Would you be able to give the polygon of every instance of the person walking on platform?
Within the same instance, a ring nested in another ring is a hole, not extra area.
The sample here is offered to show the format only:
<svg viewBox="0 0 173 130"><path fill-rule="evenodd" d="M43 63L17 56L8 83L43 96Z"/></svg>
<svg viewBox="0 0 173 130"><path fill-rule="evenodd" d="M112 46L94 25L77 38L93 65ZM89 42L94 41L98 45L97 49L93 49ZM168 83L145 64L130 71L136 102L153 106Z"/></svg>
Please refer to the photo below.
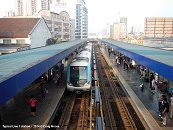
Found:
<svg viewBox="0 0 173 130"><path fill-rule="evenodd" d="M128 64L126 59L123 60L124 64L124 68L123 66L124 70L128 70Z"/></svg>
<svg viewBox="0 0 173 130"><path fill-rule="evenodd" d="M64 74L64 64L62 63L60 67L60 72L62 78Z"/></svg>
<svg viewBox="0 0 173 130"><path fill-rule="evenodd" d="M111 51L110 48L108 48L108 53L110 58Z"/></svg>
<svg viewBox="0 0 173 130"><path fill-rule="evenodd" d="M142 92L143 91L144 85L144 77L143 74L140 78L140 84L141 82L140 86Z"/></svg>
<svg viewBox="0 0 173 130"><path fill-rule="evenodd" d="M170 107L170 117L172 120L173 114L173 93L170 99L171 104Z"/></svg>
<svg viewBox="0 0 173 130"><path fill-rule="evenodd" d="M31 110L31 114L34 118L35 117L36 109L36 100L32 94L29 100Z"/></svg>
<svg viewBox="0 0 173 130"><path fill-rule="evenodd" d="M151 72L150 79L150 89L152 86L152 81L154 78L153 72L152 74Z"/></svg>
<svg viewBox="0 0 173 130"><path fill-rule="evenodd" d="M41 92L42 100L46 99L45 98L45 91L46 93L45 83L41 83L40 85L41 89Z"/></svg>
<svg viewBox="0 0 173 130"><path fill-rule="evenodd" d="M140 65L140 75L143 75L143 71L144 69L142 65Z"/></svg>
<svg viewBox="0 0 173 130"><path fill-rule="evenodd" d="M159 110L158 108L159 112L159 116L162 117L162 106L163 94L161 90L158 96L158 104ZM165 96L165 98L166 98L166 97Z"/></svg>
<svg viewBox="0 0 173 130"><path fill-rule="evenodd" d="M162 123L165 127L166 123L167 114L169 111L169 105L167 101L167 100L168 99L163 97L162 106L162 116L163 122Z"/></svg>
<svg viewBox="0 0 173 130"><path fill-rule="evenodd" d="M57 88L59 85L59 83L60 77L58 73L56 75L56 82Z"/></svg>
<svg viewBox="0 0 173 130"><path fill-rule="evenodd" d="M152 80L151 92L154 94L156 89L157 89L157 87L155 79Z"/></svg>

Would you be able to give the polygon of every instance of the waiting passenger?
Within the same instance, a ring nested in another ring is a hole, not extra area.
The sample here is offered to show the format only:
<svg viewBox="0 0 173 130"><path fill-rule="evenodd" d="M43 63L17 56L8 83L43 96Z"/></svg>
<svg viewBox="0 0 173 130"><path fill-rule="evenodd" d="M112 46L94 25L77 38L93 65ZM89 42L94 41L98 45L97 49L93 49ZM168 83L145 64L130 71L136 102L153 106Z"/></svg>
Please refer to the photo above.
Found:
<svg viewBox="0 0 173 130"><path fill-rule="evenodd" d="M170 99L171 104L170 107L170 117L172 120L173 112L173 94Z"/></svg>
<svg viewBox="0 0 173 130"><path fill-rule="evenodd" d="M64 71L64 64L61 64L60 68L60 72L62 78L63 77Z"/></svg>
<svg viewBox="0 0 173 130"><path fill-rule="evenodd" d="M42 100L46 99L45 98L45 94L47 90L46 91L46 87L45 83L41 83L40 85L41 91Z"/></svg>
<svg viewBox="0 0 173 130"><path fill-rule="evenodd" d="M163 98L162 107L162 116L163 122L162 123L165 127L166 123L166 120L167 114L169 111L169 105L167 101L167 98Z"/></svg>
<svg viewBox="0 0 173 130"><path fill-rule="evenodd" d="M167 98L163 95L163 94L161 90L158 96L158 104L159 110L158 108L159 112L159 116L162 117L162 105L163 97Z"/></svg>
<svg viewBox="0 0 173 130"><path fill-rule="evenodd" d="M126 69L127 71L128 67L128 64L126 60L126 59L123 60L124 64L124 68L123 66L124 70Z"/></svg>
<svg viewBox="0 0 173 130"><path fill-rule="evenodd" d="M157 89L157 87L155 79L153 79L152 82L151 92L154 94L156 89Z"/></svg>
<svg viewBox="0 0 173 130"><path fill-rule="evenodd" d="M36 100L32 94L29 101L31 110L31 115L35 117L36 109Z"/></svg>
<svg viewBox="0 0 173 130"><path fill-rule="evenodd" d="M55 81L58 88L59 84L60 77L58 73L58 71L56 75L55 74L55 79L57 81Z"/></svg>
<svg viewBox="0 0 173 130"><path fill-rule="evenodd" d="M140 67L140 75L143 75L144 68L141 64Z"/></svg>
<svg viewBox="0 0 173 130"><path fill-rule="evenodd" d="M141 82L140 87L143 92L144 82L144 77L143 74L140 78L140 84Z"/></svg>
<svg viewBox="0 0 173 130"><path fill-rule="evenodd" d="M152 81L154 78L153 72L152 74L151 72L150 79L150 89L152 86Z"/></svg>
<svg viewBox="0 0 173 130"><path fill-rule="evenodd" d="M108 48L108 53L110 57L111 52L110 48Z"/></svg>

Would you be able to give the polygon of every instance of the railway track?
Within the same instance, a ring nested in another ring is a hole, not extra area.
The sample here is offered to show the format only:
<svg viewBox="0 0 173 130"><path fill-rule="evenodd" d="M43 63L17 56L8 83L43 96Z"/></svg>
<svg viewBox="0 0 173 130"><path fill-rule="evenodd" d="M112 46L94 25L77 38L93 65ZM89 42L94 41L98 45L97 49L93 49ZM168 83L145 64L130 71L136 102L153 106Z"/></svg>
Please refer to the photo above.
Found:
<svg viewBox="0 0 173 130"><path fill-rule="evenodd" d="M88 111L89 109L90 95L89 93L85 93L78 95L77 95L74 93L68 93L64 98L63 96L64 103L62 100L62 105L60 105L61 107L59 109L60 112L57 112L59 117L58 117L59 119L55 121L51 121L55 123L52 125L55 125L59 127L55 130L87 130L89 119L88 121L89 117Z"/></svg>
<svg viewBox="0 0 173 130"><path fill-rule="evenodd" d="M75 101L76 97L76 95L75 94L71 94L68 98L67 102L61 117L60 120L58 124L59 128L57 129L66 130L67 129L71 116Z"/></svg>
<svg viewBox="0 0 173 130"><path fill-rule="evenodd" d="M89 103L89 93L86 93L82 95L82 99L80 109L79 118L78 119L77 130L87 130L88 122L88 117Z"/></svg>
<svg viewBox="0 0 173 130"><path fill-rule="evenodd" d="M132 117L129 112L125 102L126 102L126 98L124 93L123 95L122 89L120 89L119 81L118 83L116 76L112 73L112 69L107 63L103 57L100 50L98 48L96 49L98 56L97 54L96 60L97 58L99 77L99 81L101 92L102 96L101 94L102 100L104 117L105 121L105 125L106 129L115 130L115 129L119 130L120 129L133 130L138 129L134 122Z"/></svg>

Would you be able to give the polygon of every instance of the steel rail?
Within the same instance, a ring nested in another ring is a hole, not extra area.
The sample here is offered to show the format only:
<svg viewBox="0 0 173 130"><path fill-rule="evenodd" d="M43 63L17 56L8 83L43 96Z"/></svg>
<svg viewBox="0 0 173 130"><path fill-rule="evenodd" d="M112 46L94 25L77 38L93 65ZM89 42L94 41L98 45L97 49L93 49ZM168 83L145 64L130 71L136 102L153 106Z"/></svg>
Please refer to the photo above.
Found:
<svg viewBox="0 0 173 130"><path fill-rule="evenodd" d="M89 101L89 93L84 93L86 94L83 94L81 102L80 112L79 115L77 127L77 130L86 130L88 125L88 115Z"/></svg>
<svg viewBox="0 0 173 130"><path fill-rule="evenodd" d="M76 94L71 94L69 97L64 110L60 120L58 124L59 128L56 129L58 130L67 130L68 125L70 120L71 115L75 101L76 97Z"/></svg>

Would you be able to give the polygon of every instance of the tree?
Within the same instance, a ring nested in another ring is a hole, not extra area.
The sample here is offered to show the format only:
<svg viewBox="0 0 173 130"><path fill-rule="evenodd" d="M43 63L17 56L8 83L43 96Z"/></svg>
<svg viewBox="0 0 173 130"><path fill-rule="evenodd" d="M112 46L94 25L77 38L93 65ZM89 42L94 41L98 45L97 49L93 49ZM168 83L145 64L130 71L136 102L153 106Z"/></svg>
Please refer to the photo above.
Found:
<svg viewBox="0 0 173 130"><path fill-rule="evenodd" d="M48 45L50 45L61 43L60 42L59 38L55 37L47 39L46 43L46 47Z"/></svg>

